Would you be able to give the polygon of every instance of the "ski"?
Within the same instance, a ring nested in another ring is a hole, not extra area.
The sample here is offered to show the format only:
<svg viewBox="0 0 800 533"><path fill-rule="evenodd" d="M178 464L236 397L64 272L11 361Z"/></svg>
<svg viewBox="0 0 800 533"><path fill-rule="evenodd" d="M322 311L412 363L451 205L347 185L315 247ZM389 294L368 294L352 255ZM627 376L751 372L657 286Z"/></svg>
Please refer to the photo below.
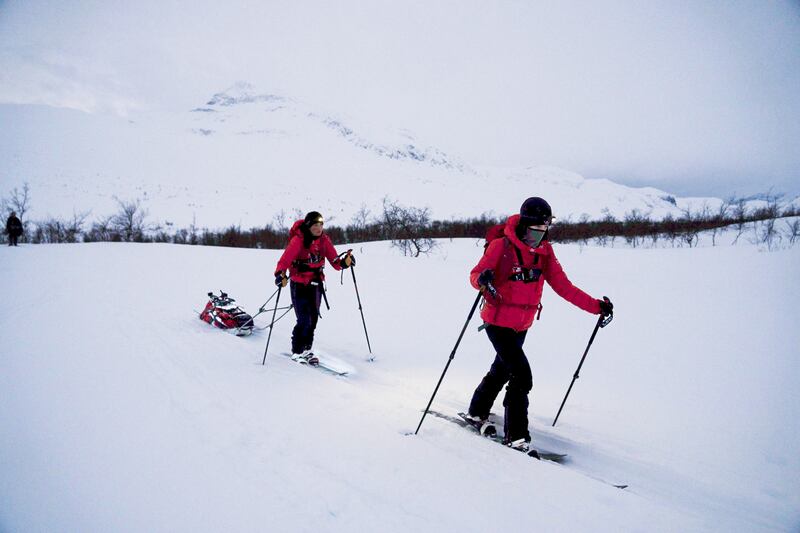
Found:
<svg viewBox="0 0 800 533"><path fill-rule="evenodd" d="M480 433L482 425L479 425L468 417L466 413L460 413L457 414L465 424L463 427L471 428L475 430L481 435L494 441L505 445L502 437L498 435L495 425L489 426L493 429L490 431L484 430L484 433ZM508 447L526 454L536 459L545 460L556 462L562 462L568 455L564 454L548 451L531 448L527 452ZM458 423L457 418L452 421ZM439 414L435 412L435 416Z"/></svg>
<svg viewBox="0 0 800 533"><path fill-rule="evenodd" d="M429 414L441 419L449 421L469 430L473 431L478 435L497 443L501 444L510 449L514 449L507 446L503 443L503 438L496 433L492 434L480 434L480 428L471 420L467 419L465 413L459 413L458 417L447 415L430 409ZM568 455L544 450L532 449L527 452L522 452L533 458L555 462L562 462Z"/></svg>
<svg viewBox="0 0 800 533"><path fill-rule="evenodd" d="M471 427L476 430L479 434L490 439L497 440L503 443L503 439L497 435L497 422L491 418L495 415L490 414L490 419L485 422L479 422L471 418L465 413L457 413L466 424L464 427ZM553 461L558 462L563 461L567 454L551 452L535 449L529 449L526 453L533 458Z"/></svg>
<svg viewBox="0 0 800 533"><path fill-rule="evenodd" d="M319 359L319 363L313 365L305 362L295 361L298 364L312 368L341 377L345 377L350 373L346 370L340 369L328 364L323 358L318 355ZM281 356L282 355L292 360L293 353L288 352L281 352Z"/></svg>
<svg viewBox="0 0 800 533"><path fill-rule="evenodd" d="M497 434L490 436L481 435L479 431L481 429L471 420L467 419L465 413L459 413L459 416L452 416L433 410L429 410L429 414L433 416L453 423L472 432L477 435L500 444L507 448L511 449L503 443L503 438ZM536 459L549 461L567 467L568 459L568 455L540 449L533 449L528 452L518 451ZM624 489L629 486L626 484L616 484L594 476L584 472L579 472L588 477L619 489Z"/></svg>

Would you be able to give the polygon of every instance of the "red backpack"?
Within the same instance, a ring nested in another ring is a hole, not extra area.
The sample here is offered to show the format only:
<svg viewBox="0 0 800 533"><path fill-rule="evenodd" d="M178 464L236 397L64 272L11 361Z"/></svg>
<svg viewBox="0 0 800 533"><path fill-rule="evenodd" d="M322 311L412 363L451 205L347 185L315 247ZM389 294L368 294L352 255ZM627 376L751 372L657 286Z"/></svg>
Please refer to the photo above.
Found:
<svg viewBox="0 0 800 533"><path fill-rule="evenodd" d="M499 238L503 238L505 236L504 233L505 223L495 225L491 226L487 231L485 236L484 253L488 248L489 244L493 241Z"/></svg>

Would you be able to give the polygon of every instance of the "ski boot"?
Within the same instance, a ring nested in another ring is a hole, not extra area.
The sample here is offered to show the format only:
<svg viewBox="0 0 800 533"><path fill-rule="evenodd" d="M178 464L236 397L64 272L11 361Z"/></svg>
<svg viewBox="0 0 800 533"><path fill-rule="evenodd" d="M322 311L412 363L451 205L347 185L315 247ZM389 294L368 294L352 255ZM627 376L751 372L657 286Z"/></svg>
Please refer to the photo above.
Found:
<svg viewBox="0 0 800 533"><path fill-rule="evenodd" d="M315 355L311 349L307 349L300 353L296 353L292 355L292 360L293 360L302 364L308 364L312 366L315 366L319 364L319 358Z"/></svg>
<svg viewBox="0 0 800 533"><path fill-rule="evenodd" d="M521 438L513 441L505 441L504 443L511 448L524 453L528 455L537 459L541 458L537 450L532 447L530 440L526 440L525 438Z"/></svg>
<svg viewBox="0 0 800 533"><path fill-rule="evenodd" d="M482 418L471 414L467 414L462 417L482 435L488 437L493 437L497 435L496 426L486 418Z"/></svg>

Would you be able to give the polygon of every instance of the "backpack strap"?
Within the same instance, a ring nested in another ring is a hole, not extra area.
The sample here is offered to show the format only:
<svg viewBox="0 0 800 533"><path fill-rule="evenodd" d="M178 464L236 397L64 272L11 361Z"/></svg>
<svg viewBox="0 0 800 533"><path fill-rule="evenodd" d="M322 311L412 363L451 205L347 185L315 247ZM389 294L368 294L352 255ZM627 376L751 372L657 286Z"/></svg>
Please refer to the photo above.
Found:
<svg viewBox="0 0 800 533"><path fill-rule="evenodd" d="M525 268L524 261L520 249L508 241L515 250L518 261L518 267L512 269L512 274L508 277L509 281L519 281L527 283L536 282L538 281L542 273L542 269L534 267L538 263L539 255L533 251L533 264L531 268Z"/></svg>
<svg viewBox="0 0 800 533"><path fill-rule="evenodd" d="M522 257L521 252L518 247L514 246L513 247L515 252L518 260L519 264L520 267L524 267L524 262ZM511 244L509 239L505 239Z"/></svg>

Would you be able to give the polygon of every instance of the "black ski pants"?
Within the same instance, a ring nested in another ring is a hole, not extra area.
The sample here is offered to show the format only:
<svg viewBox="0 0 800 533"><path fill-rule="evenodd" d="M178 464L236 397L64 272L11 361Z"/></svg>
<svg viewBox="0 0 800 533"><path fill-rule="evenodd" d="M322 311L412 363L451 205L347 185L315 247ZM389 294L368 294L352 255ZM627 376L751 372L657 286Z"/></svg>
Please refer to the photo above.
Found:
<svg viewBox="0 0 800 533"><path fill-rule="evenodd" d="M486 332L496 352L496 357L489 370L474 392L469 409L469 414L483 418L488 416L493 405L503 386L507 384L503 404L505 408L504 419L504 432L506 442L523 438L530 441L530 434L528 428L528 395L532 387L532 375L528 360L522 348L528 330L518 332L510 328L488 325Z"/></svg>
<svg viewBox="0 0 800 533"><path fill-rule="evenodd" d="M306 284L290 281L290 288L291 298L297 321L292 333L292 353L300 353L312 347L314 337L314 333L317 323L321 301L321 285L316 282Z"/></svg>

